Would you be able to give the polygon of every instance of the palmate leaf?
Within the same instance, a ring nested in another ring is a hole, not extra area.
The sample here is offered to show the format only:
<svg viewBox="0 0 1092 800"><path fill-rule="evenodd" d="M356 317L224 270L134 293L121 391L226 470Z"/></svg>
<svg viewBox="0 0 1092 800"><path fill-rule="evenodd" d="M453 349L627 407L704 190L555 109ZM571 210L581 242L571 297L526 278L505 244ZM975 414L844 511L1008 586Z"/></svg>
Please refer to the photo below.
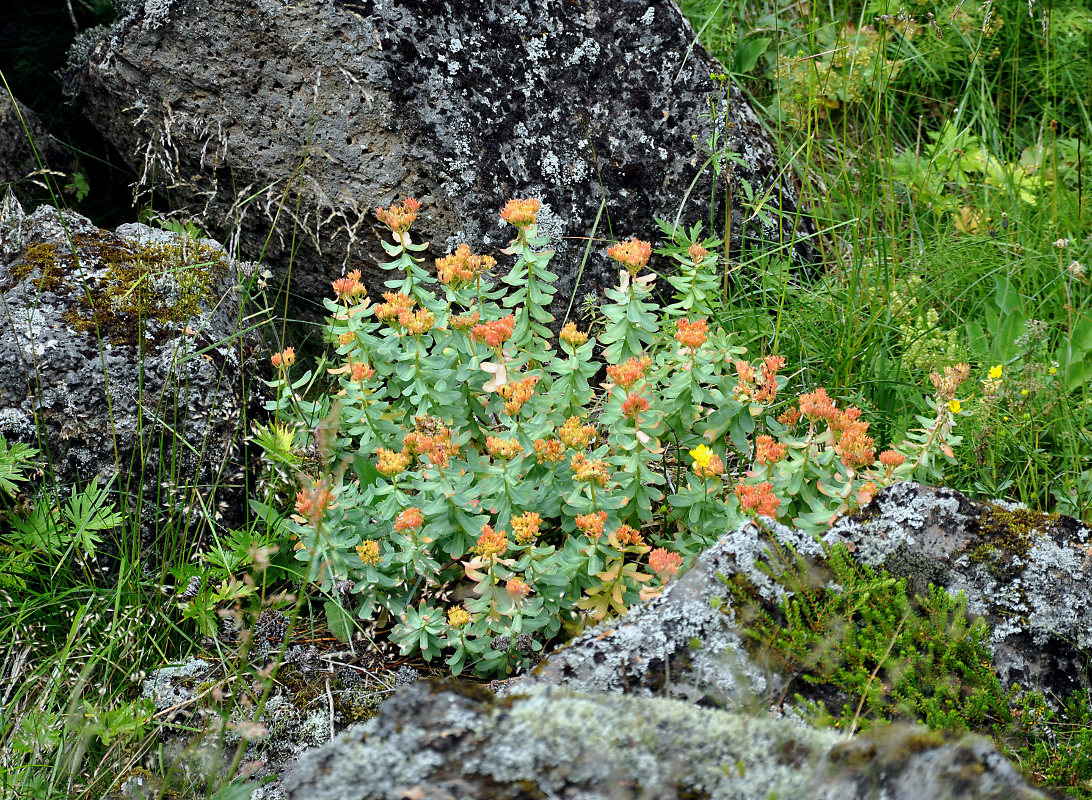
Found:
<svg viewBox="0 0 1092 800"><path fill-rule="evenodd" d="M111 530L122 524L123 518L121 514L117 513L112 503L108 503L108 491L110 483L100 489L97 475L89 485L80 491L73 487L71 496L63 512L64 518L70 527L69 538L88 555L94 555L97 547L101 540L100 532Z"/></svg>
<svg viewBox="0 0 1092 800"><path fill-rule="evenodd" d="M37 455L38 451L22 443L16 443L9 445L5 438L0 435L0 490L14 498L17 488L16 483L28 480L23 470L30 466L31 460Z"/></svg>

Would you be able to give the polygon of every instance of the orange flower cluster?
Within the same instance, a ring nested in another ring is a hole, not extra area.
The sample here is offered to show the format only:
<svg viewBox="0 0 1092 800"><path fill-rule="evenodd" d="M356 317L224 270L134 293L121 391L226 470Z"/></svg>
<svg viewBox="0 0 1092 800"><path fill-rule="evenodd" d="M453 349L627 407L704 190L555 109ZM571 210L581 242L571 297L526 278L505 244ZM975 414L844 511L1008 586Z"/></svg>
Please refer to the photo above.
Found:
<svg viewBox="0 0 1092 800"><path fill-rule="evenodd" d="M708 326L706 320L703 319L691 321L684 319L680 319L677 324L677 331L674 338L684 346L695 350L699 348L707 341L708 335Z"/></svg>
<svg viewBox="0 0 1092 800"><path fill-rule="evenodd" d="M825 388L821 387L813 392L801 394L798 399L798 404L801 416L811 422L828 419L837 412L833 401L827 394Z"/></svg>
<svg viewBox="0 0 1092 800"><path fill-rule="evenodd" d="M534 443L534 449L538 463L555 463L561 461L564 456L564 443L557 439L537 439Z"/></svg>
<svg viewBox="0 0 1092 800"><path fill-rule="evenodd" d="M471 330L471 335L474 340L484 343L493 350L497 350L510 339L514 331L515 321L514 314L500 319L478 324Z"/></svg>
<svg viewBox="0 0 1092 800"><path fill-rule="evenodd" d="M777 510L780 505L780 500L772 492L772 484L765 482L754 485L748 485L740 484L736 486L735 493L744 509L753 514L775 518Z"/></svg>
<svg viewBox="0 0 1092 800"><path fill-rule="evenodd" d="M656 548L649 556L649 567L656 573L662 577L665 582L669 579L675 577L678 573L683 561L681 554L670 552L663 548Z"/></svg>
<svg viewBox="0 0 1092 800"><path fill-rule="evenodd" d="M790 427L798 422L801 416L800 410L795 406L791 406L781 413L776 419L782 424Z"/></svg>
<svg viewBox="0 0 1092 800"><path fill-rule="evenodd" d="M523 199L525 200L513 199L508 201L501 213L502 219L506 222L522 230L537 224L537 214L541 207L541 201L536 198Z"/></svg>
<svg viewBox="0 0 1092 800"><path fill-rule="evenodd" d="M312 484L311 488L297 492L295 507L298 515L307 519L309 523L313 525L320 520L327 509L335 507L333 503L334 496L332 490L327 487L324 479Z"/></svg>
<svg viewBox="0 0 1092 800"><path fill-rule="evenodd" d="M368 540L357 546L355 549L361 562L365 565L370 566L378 566L381 560L379 541Z"/></svg>
<svg viewBox="0 0 1092 800"><path fill-rule="evenodd" d="M621 408L623 416L636 422L641 414L650 409L650 402L638 393L635 392L628 395Z"/></svg>
<svg viewBox="0 0 1092 800"><path fill-rule="evenodd" d="M399 475L407 469L410 463L411 458L405 451L401 452L396 452L386 448L378 448L376 452L378 458L377 469L381 474L388 478Z"/></svg>
<svg viewBox="0 0 1092 800"><path fill-rule="evenodd" d="M768 435L760 435L756 441L756 459L757 463L763 466L769 466L777 463L784 459L787 453L787 445L777 442L774 438Z"/></svg>
<svg viewBox="0 0 1092 800"><path fill-rule="evenodd" d="M529 585L519 578L512 578L507 580L505 585L506 589L510 594L519 598L524 598L530 593L531 589Z"/></svg>
<svg viewBox="0 0 1092 800"><path fill-rule="evenodd" d="M449 325L452 329L466 332L471 329L478 323L480 316L479 311L475 310L466 314L449 317Z"/></svg>
<svg viewBox="0 0 1092 800"><path fill-rule="evenodd" d="M879 458L880 463L886 468L890 470L899 466L905 462L906 456L900 452L888 449L880 453Z"/></svg>
<svg viewBox="0 0 1092 800"><path fill-rule="evenodd" d="M623 266L631 275L635 275L646 266L651 254L652 248L650 243L632 237L628 242L620 242L608 248L607 255Z"/></svg>
<svg viewBox="0 0 1092 800"><path fill-rule="evenodd" d="M393 527L395 532L414 531L418 530L424 525L424 517L422 512L419 508L413 507L409 507L401 512L398 516Z"/></svg>
<svg viewBox="0 0 1092 800"><path fill-rule="evenodd" d="M519 442L515 440L505 439L493 436L488 436L486 442L486 448L491 457L504 461L509 461L522 454L522 447Z"/></svg>
<svg viewBox="0 0 1092 800"><path fill-rule="evenodd" d="M614 533L612 538L621 546L643 546L645 543L640 532L634 528L626 524L622 524Z"/></svg>
<svg viewBox="0 0 1092 800"><path fill-rule="evenodd" d="M573 474L574 480L581 482L595 483L604 488L608 480L609 472L607 464L601 460L587 460L582 451L573 455L570 464Z"/></svg>
<svg viewBox="0 0 1092 800"><path fill-rule="evenodd" d="M362 382L371 378L375 373L374 369L364 362L354 362L351 367L351 379L356 382Z"/></svg>
<svg viewBox="0 0 1092 800"><path fill-rule="evenodd" d="M392 325L397 322L402 314L410 312L416 303L414 299L402 293L384 292L382 296L386 302L377 305L374 309L375 316L380 320Z"/></svg>
<svg viewBox="0 0 1092 800"><path fill-rule="evenodd" d="M579 419L574 416L570 416L558 431L558 436L563 443L570 448L580 450L584 449L596 439L597 435L595 427L591 425L582 425Z"/></svg>
<svg viewBox="0 0 1092 800"><path fill-rule="evenodd" d="M393 233L405 233L415 221L421 204L414 198L408 198L398 205L393 205L388 208L377 208L376 213L377 218L389 228Z"/></svg>
<svg viewBox="0 0 1092 800"><path fill-rule="evenodd" d="M458 289L477 280L479 276L496 266L496 261L491 256L473 254L468 244L460 244L455 253L435 260L438 280L445 285Z"/></svg>
<svg viewBox="0 0 1092 800"><path fill-rule="evenodd" d="M626 390L630 389L636 382L644 377L651 364L651 359L648 355L639 357L635 356L628 359L621 365L608 365L607 370L608 377L616 384Z"/></svg>
<svg viewBox="0 0 1092 800"><path fill-rule="evenodd" d="M348 330L338 334L338 340L339 346L344 346L355 342L356 338L356 332Z"/></svg>
<svg viewBox="0 0 1092 800"><path fill-rule="evenodd" d="M602 536L607 518L607 512L602 511L592 513L580 514L575 517L575 523L578 530L594 539L598 539Z"/></svg>
<svg viewBox="0 0 1092 800"><path fill-rule="evenodd" d="M417 418L417 429L406 434L403 440L403 453L411 457L416 457L420 460L426 460L442 468L446 468L449 464L452 456L458 455L459 447L451 442L452 431L442 424L429 425L422 424L422 420L428 418Z"/></svg>
<svg viewBox="0 0 1092 800"><path fill-rule="evenodd" d="M785 359L781 356L766 356L761 366L762 376L760 384L752 364L739 360L735 361L735 365L739 379L734 391L737 400L742 401L750 400L759 404L770 404L776 396L778 388L776 379L779 369L785 365Z"/></svg>
<svg viewBox="0 0 1092 800"><path fill-rule="evenodd" d="M501 556L507 551L509 544L504 532L494 530L490 525L486 524L482 532L473 551L483 558L495 558Z"/></svg>
<svg viewBox="0 0 1092 800"><path fill-rule="evenodd" d="M541 377L536 375L531 375L519 381L503 385L498 388L498 392L504 401L504 412L511 417L517 416L525 403L533 396L535 388Z"/></svg>
<svg viewBox="0 0 1092 800"><path fill-rule="evenodd" d="M873 463L875 457L874 448L874 439L866 434L870 423L862 421L853 421L842 432L835 445L835 452L840 456L843 463L847 468L856 469Z"/></svg>
<svg viewBox="0 0 1092 800"><path fill-rule="evenodd" d="M271 363L276 368L286 368L295 363L295 352L293 347L289 347L282 351L271 355Z"/></svg>
<svg viewBox="0 0 1092 800"><path fill-rule="evenodd" d="M338 298L347 303L350 303L366 295L366 290L364 286L360 281L361 274L360 270L353 270L344 277L338 279L332 282L333 289Z"/></svg>
<svg viewBox="0 0 1092 800"><path fill-rule="evenodd" d="M575 348L585 344L588 340L588 334L580 331L573 322L567 322L559 334L559 340Z"/></svg>
<svg viewBox="0 0 1092 800"><path fill-rule="evenodd" d="M693 243L688 250L688 254L694 263L696 265L700 265L709 252L701 243Z"/></svg>
<svg viewBox="0 0 1092 800"><path fill-rule="evenodd" d="M512 518L511 525L517 544L525 545L535 540L539 534L542 521L541 516L536 512L528 512Z"/></svg>

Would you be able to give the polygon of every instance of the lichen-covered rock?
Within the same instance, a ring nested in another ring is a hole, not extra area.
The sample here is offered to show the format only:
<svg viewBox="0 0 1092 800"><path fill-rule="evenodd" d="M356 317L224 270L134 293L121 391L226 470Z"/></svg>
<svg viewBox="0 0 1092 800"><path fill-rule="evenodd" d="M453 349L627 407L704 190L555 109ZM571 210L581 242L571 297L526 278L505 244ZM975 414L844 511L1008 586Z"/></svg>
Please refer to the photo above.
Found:
<svg viewBox="0 0 1092 800"><path fill-rule="evenodd" d="M1046 796L1028 785L987 739L968 735L950 738L918 728L898 726L876 730L848 741L832 731L810 729L789 722L696 707L683 701L609 694L587 695L542 685L510 698L494 698L477 687L440 685L423 682L401 690L383 706L381 715L303 757L284 782L289 800L430 800L580 797L586 800L705 798L709 800L766 800L771 797L835 800L948 800L1042 798Z"/></svg>
<svg viewBox="0 0 1092 800"><path fill-rule="evenodd" d="M236 334L241 327L236 271L215 242L194 242L138 224L123 225L115 232L100 230L84 217L45 206L26 216L16 203L7 202L0 224L0 362L0 435L36 446L61 486L116 479L113 487L135 499L141 491L146 521L162 513L236 516L246 499L231 494L230 485L243 467L241 424L246 404L261 400L260 382L253 388L255 341Z"/></svg>
<svg viewBox="0 0 1092 800"><path fill-rule="evenodd" d="M767 557L768 535L795 548L803 556L820 556L820 545L808 535L771 522L767 532L748 522L696 558L694 566L656 598L631 610L624 616L588 631L565 647L549 655L535 671L510 683L504 691L517 693L534 684L560 684L578 691L607 691L668 696L735 707L754 704L760 696L776 696L782 688L782 678L754 661L745 651L730 604L731 593L720 576L728 577L742 571L766 601L777 603L785 590L755 565Z"/></svg>
<svg viewBox="0 0 1092 800"><path fill-rule="evenodd" d="M142 175L144 190L170 185L170 196L222 236L238 229L242 250L286 271L291 260L294 291L312 299L328 294L330 280L350 266L360 267L373 294L380 290L377 263L388 260L379 245L374 208L411 195L424 203L416 229L434 244L428 254L439 257L465 240L477 249L496 249L514 233L498 219L504 201L513 197L541 197L540 230L552 234L558 253L550 268L560 275L555 314L563 314L570 301L618 284L616 267L597 246L581 267L588 236L659 238L655 217L692 223L726 218L723 198L710 210L713 177L703 148L715 130L745 165L726 164L736 192L746 179L760 198L770 186L770 210L782 223L765 226L736 199L731 216L733 241L767 242L801 262L811 262L813 222L798 215L796 189L780 167L774 145L744 98L734 87L728 103L708 76L723 69L705 52L672 0L551 0L543 3L374 0L315 0L305 3L244 0L127 0L121 20L91 48L85 66L71 78L81 109Z"/></svg>
<svg viewBox="0 0 1092 800"><path fill-rule="evenodd" d="M1087 654L1092 648L1092 531L1071 517L1036 512L1006 504L973 502L955 490L903 483L883 489L860 513L839 520L824 537L828 544L846 544L861 562L888 570L894 576L907 578L911 594L925 594L929 583L966 596L968 613L984 617L991 629L996 668L1003 683L1044 692L1048 698L1063 698L1088 686Z"/></svg>

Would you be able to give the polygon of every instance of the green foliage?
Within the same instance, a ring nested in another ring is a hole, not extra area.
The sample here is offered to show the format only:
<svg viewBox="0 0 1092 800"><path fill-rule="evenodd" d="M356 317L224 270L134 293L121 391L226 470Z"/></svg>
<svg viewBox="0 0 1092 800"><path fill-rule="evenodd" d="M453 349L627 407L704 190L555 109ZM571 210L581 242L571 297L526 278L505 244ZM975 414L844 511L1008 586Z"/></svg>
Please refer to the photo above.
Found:
<svg viewBox="0 0 1092 800"><path fill-rule="evenodd" d="M378 212L393 233L388 269L397 274L380 304L371 307L355 273L336 281L325 338L336 345L336 358L325 371L337 381L327 390L310 370L294 378L295 351L275 354L274 423L255 432L271 462L296 468L307 445L293 433L312 430L316 455L313 472L299 472L295 511L287 525L310 580L332 599L351 587L349 604L357 618L389 626L403 653L444 660L456 675L467 668L482 677L508 673L529 663L534 652L566 631L622 613L639 600L657 594L684 561L748 517L766 513L818 531L835 515L864 503L878 487L902 478L939 478L939 455L956 443L953 413L938 399L922 431L904 441L899 462L879 463L859 410L838 407L824 392L803 395L784 423L771 416L788 379L777 374L785 362L772 356L752 365L730 334L704 319L717 291L716 260L698 240L700 228L673 230L675 239L661 252L684 265L675 279L676 302L659 314L649 297L649 278L641 274L651 254L651 245L634 240L613 245L608 252L622 266L620 287L609 292L600 344L608 363L605 391L592 390L594 342L569 323L555 348L547 343L546 238L537 232L534 200L510 202L504 213L519 230L505 254L516 258L505 282L526 304L498 303L484 269L492 260L464 248L436 262L443 299L427 288L437 280L422 266L408 229L419 208L414 200ZM346 621L330 601L325 614L339 636L347 637ZM744 465L736 475L725 471L726 461Z"/></svg>
<svg viewBox="0 0 1092 800"><path fill-rule="evenodd" d="M1075 797L1091 797L1087 782L1092 775L1092 731L1088 727L1092 711L1086 692L1076 692L1062 704L1049 702L1042 694L1002 686L994 669L989 629L982 618L968 617L966 599L930 585L927 597L907 597L906 582L858 563L842 545L829 549L821 563L810 562L771 537L768 560L756 566L788 591L776 609L759 600L755 588L741 575L724 578L750 646L779 673L808 686L795 692L796 704L815 723L853 731L894 721L919 722L940 730L967 730L993 737L1001 749L1040 784L1078 788Z"/></svg>
<svg viewBox="0 0 1092 800"><path fill-rule="evenodd" d="M17 485L28 480L25 470L33 466L33 459L39 452L25 444L16 442L10 445L4 437L0 435L0 490L13 498L17 491Z"/></svg>

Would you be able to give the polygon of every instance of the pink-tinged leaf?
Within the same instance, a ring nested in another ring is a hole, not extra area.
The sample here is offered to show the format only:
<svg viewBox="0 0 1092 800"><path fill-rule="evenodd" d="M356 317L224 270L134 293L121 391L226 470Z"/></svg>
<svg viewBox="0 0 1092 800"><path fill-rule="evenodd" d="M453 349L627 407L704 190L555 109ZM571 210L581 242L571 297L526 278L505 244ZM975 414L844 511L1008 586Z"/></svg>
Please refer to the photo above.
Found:
<svg viewBox="0 0 1092 800"><path fill-rule="evenodd" d="M480 366L483 371L494 376L490 381L483 385L483 391L491 393L495 392L502 386L507 384L506 368L504 364L497 364L493 362L483 362Z"/></svg>
<svg viewBox="0 0 1092 800"><path fill-rule="evenodd" d="M941 447L942 452L949 458L954 458L954 452L952 448L945 444L942 444Z"/></svg>

